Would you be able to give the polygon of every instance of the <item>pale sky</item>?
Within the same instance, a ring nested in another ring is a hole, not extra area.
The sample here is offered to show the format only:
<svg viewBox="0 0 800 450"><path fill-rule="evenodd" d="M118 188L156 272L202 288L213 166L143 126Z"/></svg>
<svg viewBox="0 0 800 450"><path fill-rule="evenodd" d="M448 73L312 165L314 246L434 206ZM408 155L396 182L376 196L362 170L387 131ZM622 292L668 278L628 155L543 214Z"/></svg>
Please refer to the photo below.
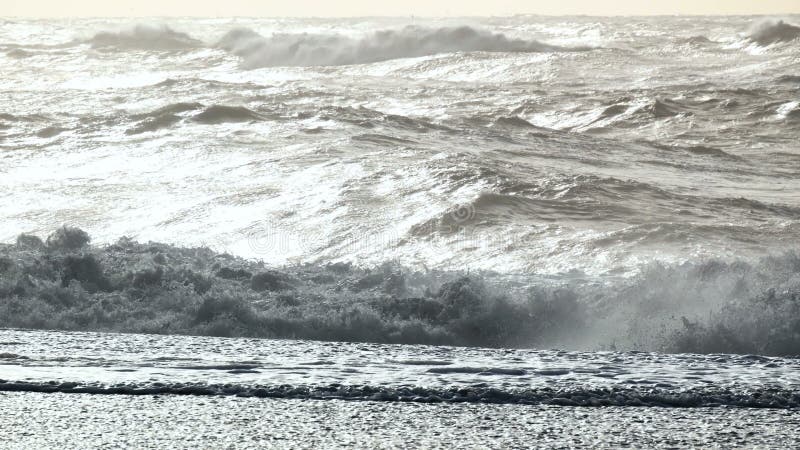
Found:
<svg viewBox="0 0 800 450"><path fill-rule="evenodd" d="M0 0L0 16L54 17L107 16L281 16L305 17L310 16L330 17L353 16L419 16L502 15L523 14L568 15L572 14L595 15L711 14L761 14L774 15L800 13L800 0L433 0L228 0Z"/></svg>

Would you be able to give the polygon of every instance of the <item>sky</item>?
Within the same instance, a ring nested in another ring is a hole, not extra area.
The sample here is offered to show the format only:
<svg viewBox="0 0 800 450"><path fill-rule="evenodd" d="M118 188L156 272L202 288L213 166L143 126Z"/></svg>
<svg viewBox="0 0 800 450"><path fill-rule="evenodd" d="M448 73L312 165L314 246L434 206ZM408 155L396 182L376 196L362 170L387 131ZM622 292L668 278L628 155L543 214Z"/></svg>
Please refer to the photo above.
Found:
<svg viewBox="0 0 800 450"><path fill-rule="evenodd" d="M448 16L534 14L557 15L645 15L668 14L759 14L774 15L800 13L800 0L18 0L17 0L0 0L0 16L56 17L107 16L276 16L308 17L377 16Z"/></svg>

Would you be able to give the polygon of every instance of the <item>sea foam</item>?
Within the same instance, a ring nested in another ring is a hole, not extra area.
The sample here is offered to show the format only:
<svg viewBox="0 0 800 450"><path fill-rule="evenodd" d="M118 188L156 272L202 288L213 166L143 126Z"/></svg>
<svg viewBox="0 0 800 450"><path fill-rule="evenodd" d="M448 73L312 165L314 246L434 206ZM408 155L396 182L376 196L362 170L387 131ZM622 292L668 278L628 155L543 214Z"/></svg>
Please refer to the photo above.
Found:
<svg viewBox="0 0 800 450"><path fill-rule="evenodd" d="M669 266L653 263L643 269L641 275L629 280L549 282L532 278L527 282L510 284L497 274L420 273L392 263L376 268L358 268L347 264L311 265L277 268L200 248L183 248L157 243L141 244L125 238L107 247L89 247L86 233L65 227L44 241L33 236L21 236L16 245L0 245L0 326L26 328L292 338L323 340L418 344L445 344L492 347L518 347L607 348L708 353L800 354L800 256L793 252L752 262L707 260Z"/></svg>

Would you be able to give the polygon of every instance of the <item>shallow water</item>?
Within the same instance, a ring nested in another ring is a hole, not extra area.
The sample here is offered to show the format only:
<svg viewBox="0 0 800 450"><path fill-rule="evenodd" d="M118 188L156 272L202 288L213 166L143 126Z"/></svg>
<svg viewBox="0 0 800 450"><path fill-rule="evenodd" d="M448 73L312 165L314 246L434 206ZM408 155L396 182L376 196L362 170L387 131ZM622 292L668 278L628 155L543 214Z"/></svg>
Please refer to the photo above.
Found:
<svg viewBox="0 0 800 450"><path fill-rule="evenodd" d="M485 448L727 448L736 447L782 448L798 446L798 412L792 411L714 408L676 409L534 407L476 404L440 405L302 400L183 397L164 396L152 397L94 396L82 394L0 393L0 402L7 413L0 431L0 448L10 449L118 446L142 448L192 448L213 446L219 448Z"/></svg>
<svg viewBox="0 0 800 450"><path fill-rule="evenodd" d="M669 355L652 353L580 352L472 348L278 340L2 330L1 391L61 392L136 395L171 394L214 396L371 400L392 402L542 404L581 406L670 406L677 407L732 406L796 408L800 405L800 360L792 358L771 358L749 355Z"/></svg>

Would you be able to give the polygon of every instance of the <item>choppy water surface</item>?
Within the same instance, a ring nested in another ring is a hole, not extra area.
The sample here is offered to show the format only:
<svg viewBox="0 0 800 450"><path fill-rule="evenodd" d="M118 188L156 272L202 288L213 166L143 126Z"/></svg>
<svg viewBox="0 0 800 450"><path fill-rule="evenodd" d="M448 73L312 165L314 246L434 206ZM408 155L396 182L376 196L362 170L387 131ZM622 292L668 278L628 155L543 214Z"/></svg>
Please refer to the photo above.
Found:
<svg viewBox="0 0 800 450"><path fill-rule="evenodd" d="M0 326L469 345L782 354L800 354L797 263L800 139L799 18L707 17L679 18L517 18L423 20L395 19L178 19L132 22L103 19L60 21L5 20L0 31L0 96L0 240L11 244L0 248ZM63 245L63 236L47 246L16 239L21 232L46 237L64 223L88 231L96 248ZM123 236L177 246L136 244ZM228 259L222 252L263 262Z"/></svg>
<svg viewBox="0 0 800 450"><path fill-rule="evenodd" d="M648 260L680 261L700 257L749 257L792 246L798 239L798 117L798 17L781 22L767 18L520 18L426 20L390 19L312 20L155 19L138 23L108 20L39 21L5 20L0 31L0 94L4 102L0 117L2 240L11 241L22 231L45 235L64 223L83 227L99 242L112 242L123 235L185 245L206 245L277 264L339 260L376 264L392 259L411 265L544 273L629 273Z"/></svg>

